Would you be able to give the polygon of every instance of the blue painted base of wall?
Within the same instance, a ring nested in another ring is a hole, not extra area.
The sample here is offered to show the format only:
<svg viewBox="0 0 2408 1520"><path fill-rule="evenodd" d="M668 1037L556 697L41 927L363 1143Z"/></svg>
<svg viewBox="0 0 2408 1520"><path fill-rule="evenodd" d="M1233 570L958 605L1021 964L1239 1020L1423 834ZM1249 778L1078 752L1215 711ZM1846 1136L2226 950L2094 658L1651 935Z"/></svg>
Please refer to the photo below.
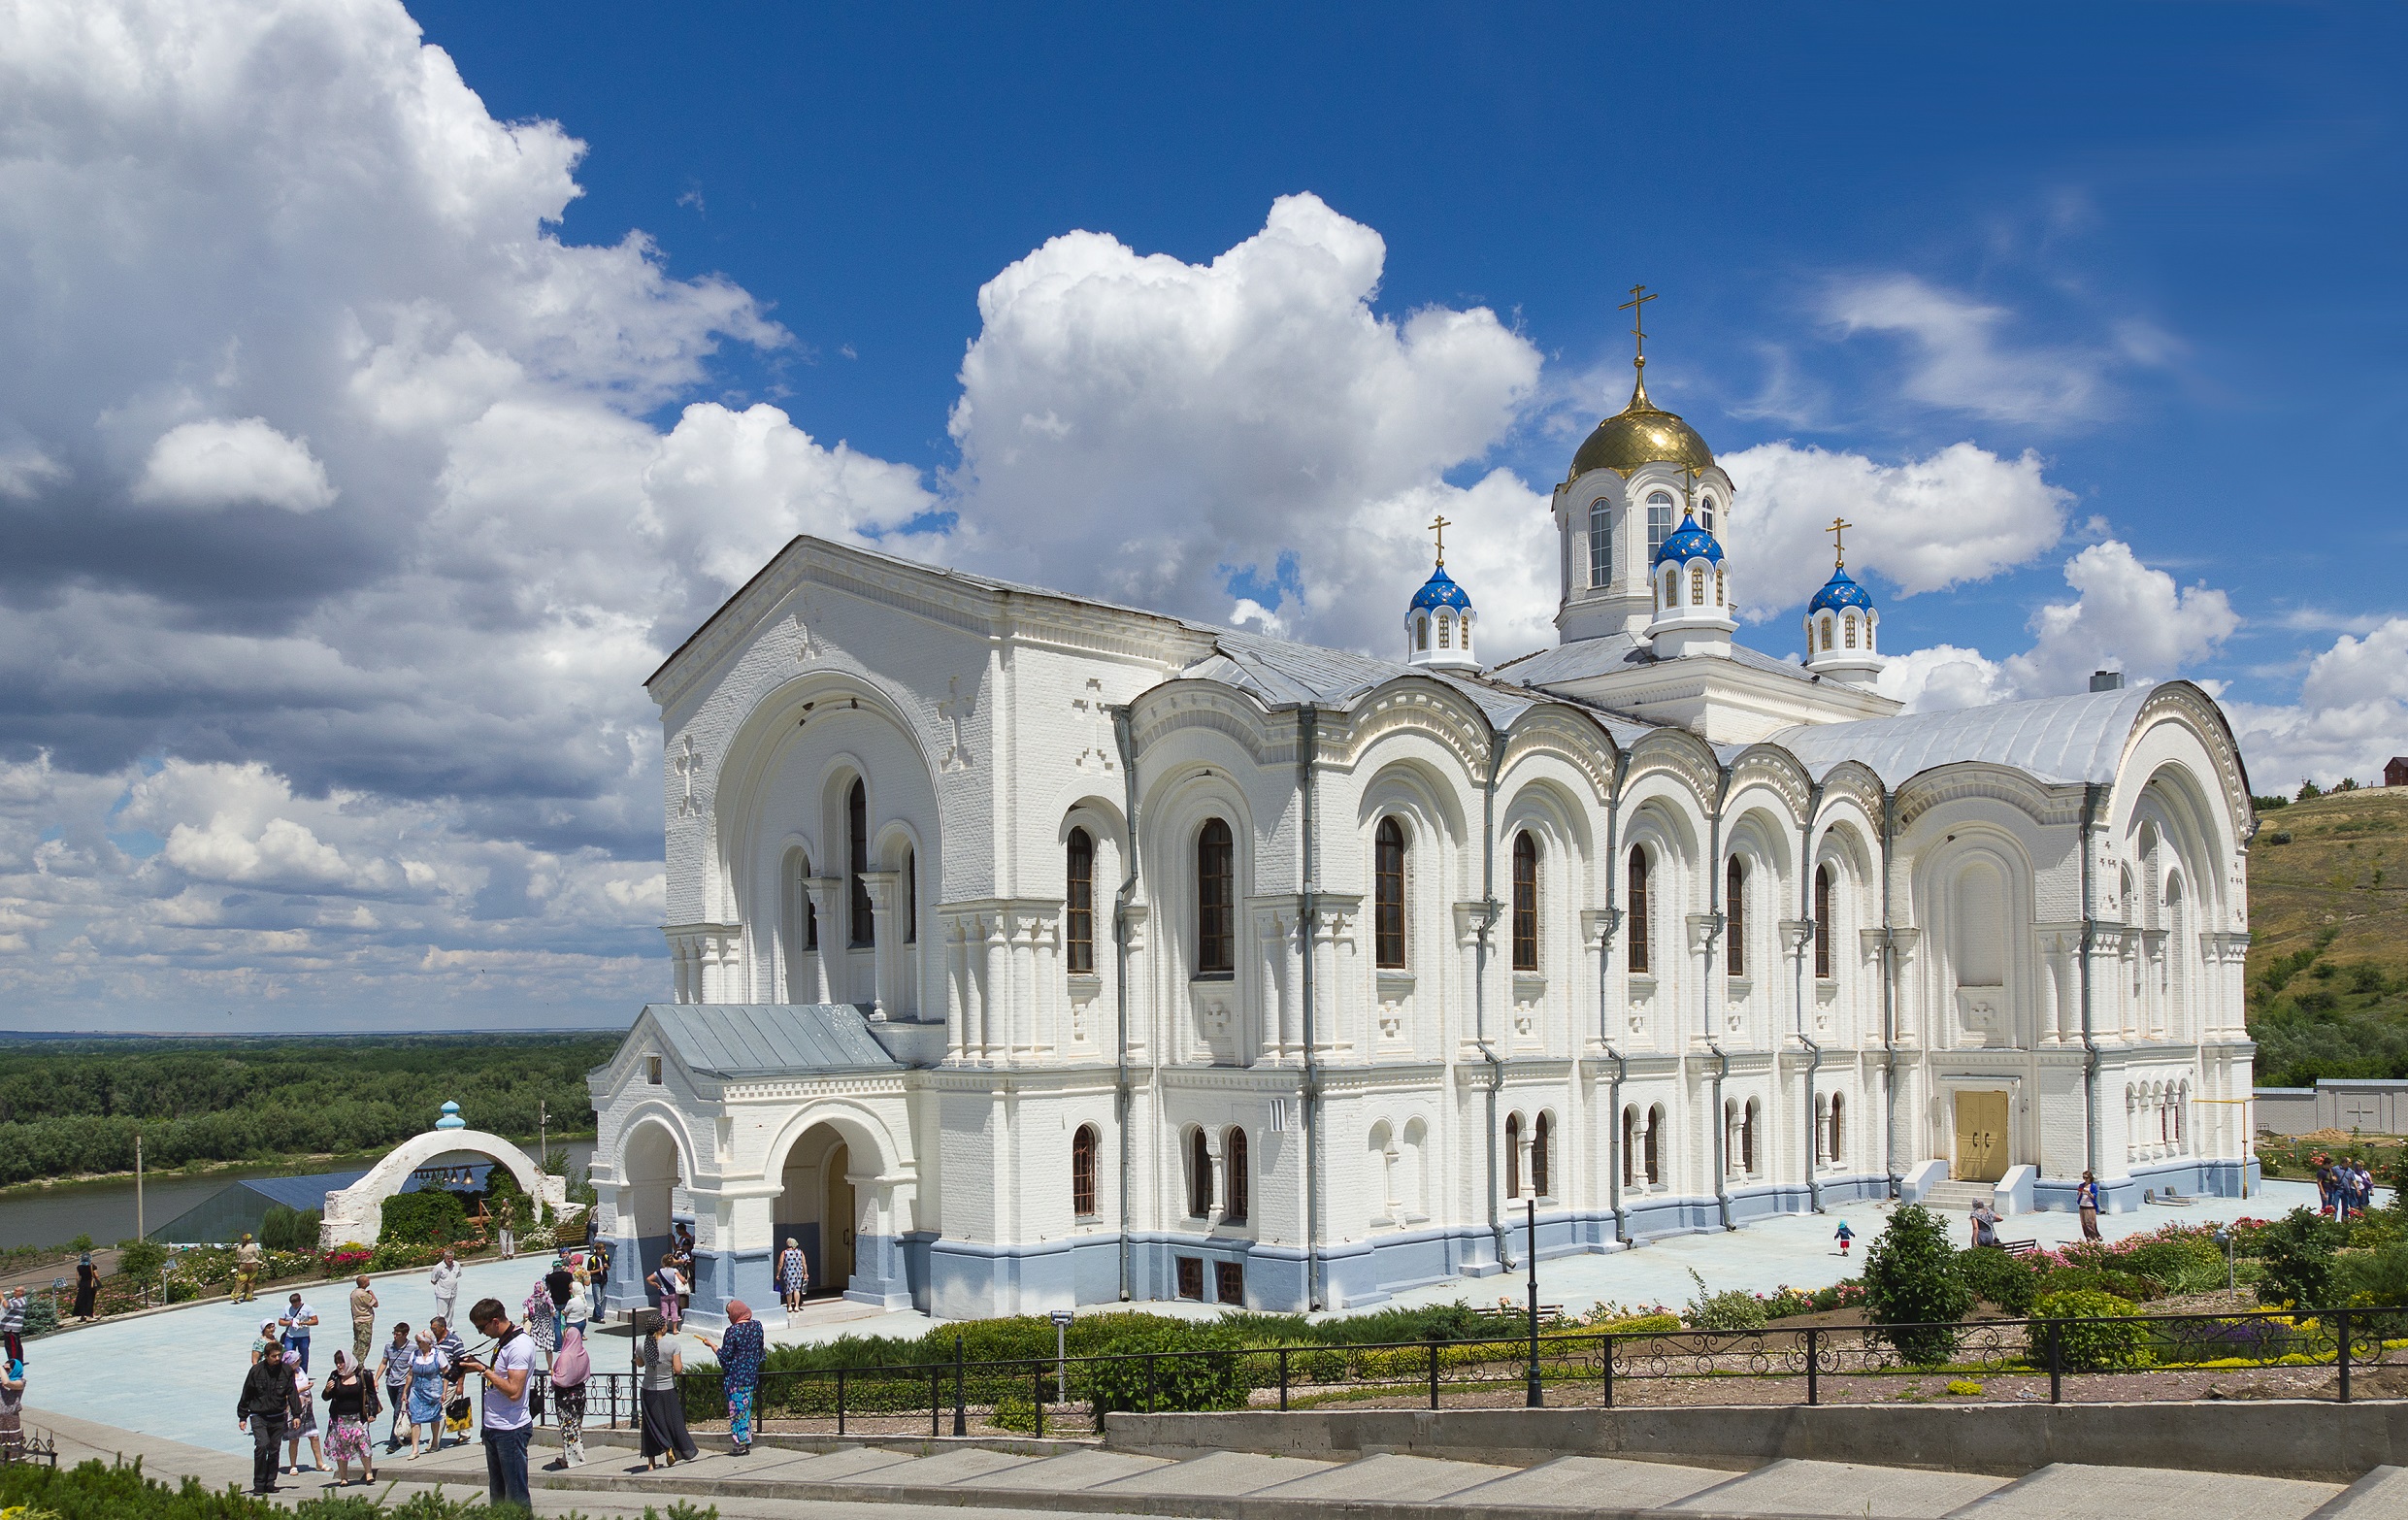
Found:
<svg viewBox="0 0 2408 1520"><path fill-rule="evenodd" d="M2101 1211L2110 1214L2126 1213L2147 1206L2144 1195L2150 1191L2192 1197L2240 1198L2257 1194L2260 1180L2259 1164L2254 1156L2245 1160L2190 1158L2139 1167L2129 1176L2099 1183ZM2035 1179L2032 1189L2034 1208L2077 1212L2079 1177Z"/></svg>

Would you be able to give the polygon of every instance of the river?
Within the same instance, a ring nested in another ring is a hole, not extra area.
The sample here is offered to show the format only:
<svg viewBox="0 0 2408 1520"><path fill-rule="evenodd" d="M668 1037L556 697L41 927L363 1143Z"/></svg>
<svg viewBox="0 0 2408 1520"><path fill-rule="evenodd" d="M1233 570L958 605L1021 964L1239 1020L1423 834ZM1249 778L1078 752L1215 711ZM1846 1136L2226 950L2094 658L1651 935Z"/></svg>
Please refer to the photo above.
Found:
<svg viewBox="0 0 2408 1520"><path fill-rule="evenodd" d="M60 1245L85 1233L103 1246L136 1235L135 1184L129 1179L57 1185L49 1189L0 1196L0 1247ZM145 1225L154 1230L232 1183L252 1176L281 1176L313 1170L349 1170L363 1164L355 1162L340 1169L312 1166L241 1169L191 1176L176 1172L146 1176L143 1188L143 1213ZM595 1143L592 1140L555 1141L568 1151L573 1168L589 1166Z"/></svg>

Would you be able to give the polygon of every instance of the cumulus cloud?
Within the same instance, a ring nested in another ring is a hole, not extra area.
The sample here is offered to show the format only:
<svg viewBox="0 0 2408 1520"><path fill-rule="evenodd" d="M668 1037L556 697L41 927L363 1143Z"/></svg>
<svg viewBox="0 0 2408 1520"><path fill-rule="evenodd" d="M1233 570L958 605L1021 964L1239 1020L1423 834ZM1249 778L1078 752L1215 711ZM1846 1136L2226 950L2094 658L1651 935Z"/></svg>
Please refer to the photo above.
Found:
<svg viewBox="0 0 2408 1520"><path fill-rule="evenodd" d="M1830 525L1836 516L1852 524L1846 536L1851 565L1877 570L1903 596L1938 590L2019 567L2061 541L2073 494L2047 481L2035 453L2005 459L1966 442L1953 445L1923 458L1886 466L1860 454L1779 442L1737 450L1720 460L1740 493L1732 530L1734 552L1745 569L1738 592L1752 608L1786 608L1804 602L1829 576Z"/></svg>
<svg viewBox="0 0 2408 1520"><path fill-rule="evenodd" d="M136 503L173 508L208 510L248 503L275 507L297 514L318 511L334 503L336 493L323 466L301 441L287 437L255 416L229 422L214 419L182 423L159 437L130 493Z"/></svg>
<svg viewBox="0 0 2408 1520"><path fill-rule="evenodd" d="M2304 778L2328 786L2348 777L2367 785L2379 780L2386 760L2408 751L2408 618L2392 617L2360 637L2345 635L2312 660L2295 705L2227 704L2260 791L2289 792Z"/></svg>
<svg viewBox="0 0 2408 1520"><path fill-rule="evenodd" d="M982 330L966 356L950 426L963 457L956 485L981 522L1010 526L972 550L989 568L1123 601L1220 621L1249 600L1296 636L1389 651L1398 644L1401 592L1426 575L1426 524L1439 512L1466 524L1449 542L1467 546L1464 567L1500 576L1478 584L1483 606L1497 608L1488 653L1535 637L1538 625L1517 594L1533 575L1551 580L1553 550L1543 496L1494 473L1468 488L1447 484L1445 473L1479 459L1511 428L1537 382L1541 355L1488 310L1423 309L1397 321L1372 309L1387 249L1376 232L1304 193L1278 199L1260 232L1203 266L1136 251L1107 235L1082 231L1054 238L991 280L978 294Z"/></svg>

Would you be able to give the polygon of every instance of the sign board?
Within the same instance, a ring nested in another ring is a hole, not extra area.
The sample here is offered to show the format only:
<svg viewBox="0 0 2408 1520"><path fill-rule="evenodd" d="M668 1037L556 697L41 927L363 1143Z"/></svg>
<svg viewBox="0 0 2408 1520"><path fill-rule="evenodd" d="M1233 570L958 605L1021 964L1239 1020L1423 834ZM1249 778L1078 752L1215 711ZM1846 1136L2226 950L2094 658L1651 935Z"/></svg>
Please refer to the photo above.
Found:
<svg viewBox="0 0 2408 1520"><path fill-rule="evenodd" d="M1056 1309L1051 1312L1052 1323L1058 1328L1067 1328L1073 1323L1074 1316L1073 1311L1067 1309Z"/></svg>

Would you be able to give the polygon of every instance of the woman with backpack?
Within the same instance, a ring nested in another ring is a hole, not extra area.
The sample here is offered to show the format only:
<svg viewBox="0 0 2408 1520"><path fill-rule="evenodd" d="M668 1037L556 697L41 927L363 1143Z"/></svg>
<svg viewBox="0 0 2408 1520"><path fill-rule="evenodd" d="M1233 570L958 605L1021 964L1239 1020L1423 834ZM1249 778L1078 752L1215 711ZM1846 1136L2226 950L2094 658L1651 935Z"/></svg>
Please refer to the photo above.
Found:
<svg viewBox="0 0 2408 1520"><path fill-rule="evenodd" d="M562 1436L562 1456L551 1467L564 1470L583 1464L586 1460L581 1438L581 1426L586 1407L590 1361L583 1341L582 1327L573 1323L562 1331L561 1342L551 1361L550 1384L553 1411Z"/></svg>

